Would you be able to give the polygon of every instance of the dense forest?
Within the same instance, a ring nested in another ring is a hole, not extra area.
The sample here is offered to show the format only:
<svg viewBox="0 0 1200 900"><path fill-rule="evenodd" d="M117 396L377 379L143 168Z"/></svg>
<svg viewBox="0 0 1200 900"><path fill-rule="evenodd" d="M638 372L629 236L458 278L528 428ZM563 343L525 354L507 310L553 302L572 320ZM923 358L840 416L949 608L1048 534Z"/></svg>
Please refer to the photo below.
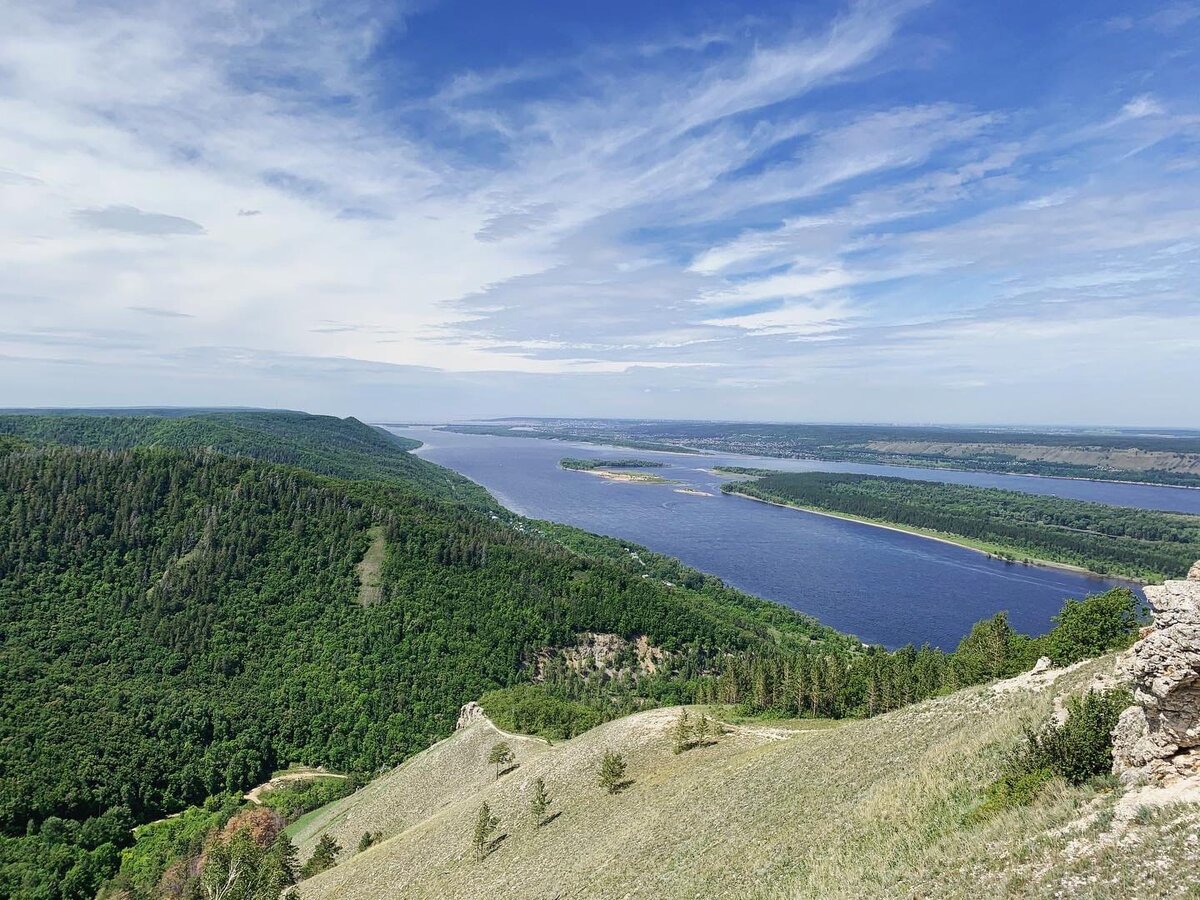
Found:
<svg viewBox="0 0 1200 900"><path fill-rule="evenodd" d="M130 826L257 783L278 767L297 762L368 774L394 764L448 733L462 702L530 680L530 662L547 647L570 646L583 631L643 636L672 653L795 652L814 644L846 649L852 642L812 620L615 541L518 519L494 505L484 492L445 470L411 457L389 437L358 422L282 413L222 413L191 417L3 417L0 444L0 897L88 897L115 868ZM377 602L360 605L357 566L379 532L386 541Z"/></svg>
<svg viewBox="0 0 1200 900"><path fill-rule="evenodd" d="M625 458L612 460L598 459L585 459L566 457L561 459L559 465L565 469L588 471L596 469L635 468L659 468L664 467L665 463L635 458Z"/></svg>
<svg viewBox="0 0 1200 900"><path fill-rule="evenodd" d="M1080 566L1099 573L1154 580L1182 576L1200 555L1200 516L1125 508L997 489L887 477L813 472L766 474L756 480L727 483L721 490L731 493L959 537L999 555L1017 559L1039 559ZM760 475L764 470L737 470L742 474Z"/></svg>
<svg viewBox="0 0 1200 900"><path fill-rule="evenodd" d="M342 419L291 412L213 412L188 415L159 416L155 415L102 416L92 415L0 415L0 435L38 443L109 449L156 447L179 449L204 449L300 467L318 473L353 479L389 480L398 488L486 505L491 501L483 489L454 472L426 463L408 452L420 443L367 425L353 418Z"/></svg>

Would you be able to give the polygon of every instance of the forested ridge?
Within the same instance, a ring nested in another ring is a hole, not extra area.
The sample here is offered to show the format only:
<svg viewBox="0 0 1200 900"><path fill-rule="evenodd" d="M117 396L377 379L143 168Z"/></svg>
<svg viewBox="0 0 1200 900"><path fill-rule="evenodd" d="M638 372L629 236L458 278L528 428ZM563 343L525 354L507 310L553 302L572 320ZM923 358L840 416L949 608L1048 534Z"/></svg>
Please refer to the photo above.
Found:
<svg viewBox="0 0 1200 900"><path fill-rule="evenodd" d="M530 679L529 663L546 647L569 645L584 630L643 636L669 651L796 651L814 641L844 648L850 640L808 619L647 554L653 570L616 541L524 522L503 512L469 482L404 453L389 437L358 422L284 413L217 414L190 417L2 417L0 444L0 896L85 897L112 871L131 825L258 782L276 768L295 761L366 774L394 764L448 733L462 702ZM356 571L374 527L386 536L379 603L360 607ZM675 587L656 574L675 572Z"/></svg>
<svg viewBox="0 0 1200 900"><path fill-rule="evenodd" d="M1183 575L1200 555L1200 516L1127 508L997 489L878 476L825 473L769 473L765 470L730 468L731 473L763 476L753 480L724 484L722 491L973 539L999 554L1017 558L1032 558L1077 565L1096 572L1156 580Z"/></svg>
<svg viewBox="0 0 1200 900"><path fill-rule="evenodd" d="M0 415L0 435L43 444L114 449L151 446L178 449L205 449L300 467L318 473L354 479L391 480L395 485L486 506L490 500L483 489L458 474L415 458L408 452L420 443L367 425L357 420L285 411L273 412L212 412L187 415Z"/></svg>

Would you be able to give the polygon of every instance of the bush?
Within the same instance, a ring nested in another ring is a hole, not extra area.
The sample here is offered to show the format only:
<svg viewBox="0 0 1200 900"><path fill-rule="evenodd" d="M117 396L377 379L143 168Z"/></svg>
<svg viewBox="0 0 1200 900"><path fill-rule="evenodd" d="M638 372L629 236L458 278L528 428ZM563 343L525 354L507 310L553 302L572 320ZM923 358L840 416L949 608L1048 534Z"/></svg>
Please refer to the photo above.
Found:
<svg viewBox="0 0 1200 900"><path fill-rule="evenodd" d="M583 703L554 696L548 686L525 684L486 693L479 700L488 717L502 729L519 733L540 735L555 740L568 739L589 730L602 722L604 717L599 711Z"/></svg>
<svg viewBox="0 0 1200 900"><path fill-rule="evenodd" d="M1056 626L1039 641L1045 653L1057 666L1067 665L1082 659L1098 656L1112 649L1124 649L1132 642L1142 611L1140 602L1134 593L1126 588L1115 588L1104 593L1090 596L1081 601L1068 599L1062 610L1054 619Z"/></svg>
<svg viewBox="0 0 1200 900"><path fill-rule="evenodd" d="M982 804L973 811L968 820L981 821L1005 809L1026 805L1034 800L1044 785L1054 777L1060 777L1073 784L1079 785L1108 774L1112 766L1112 731L1120 714L1133 700L1128 690L1117 689L1105 691L1091 691L1068 700L1068 716L1063 724L1048 723L1038 730L1028 729L1023 743L1011 753L999 778L987 789Z"/></svg>

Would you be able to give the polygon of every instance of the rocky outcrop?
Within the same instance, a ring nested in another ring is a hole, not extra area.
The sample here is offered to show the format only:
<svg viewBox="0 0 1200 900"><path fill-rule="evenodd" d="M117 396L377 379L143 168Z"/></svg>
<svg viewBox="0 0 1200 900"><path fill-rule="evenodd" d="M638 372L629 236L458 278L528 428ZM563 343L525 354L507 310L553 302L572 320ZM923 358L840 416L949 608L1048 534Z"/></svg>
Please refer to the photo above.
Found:
<svg viewBox="0 0 1200 900"><path fill-rule="evenodd" d="M1123 712L1113 733L1114 772L1127 782L1164 780L1200 775L1200 561L1190 569L1187 578L1144 588L1154 615L1154 626L1129 651L1127 668L1133 683L1136 704Z"/></svg>
<svg viewBox="0 0 1200 900"><path fill-rule="evenodd" d="M486 717L482 707L476 701L470 701L461 707L455 730L461 730Z"/></svg>

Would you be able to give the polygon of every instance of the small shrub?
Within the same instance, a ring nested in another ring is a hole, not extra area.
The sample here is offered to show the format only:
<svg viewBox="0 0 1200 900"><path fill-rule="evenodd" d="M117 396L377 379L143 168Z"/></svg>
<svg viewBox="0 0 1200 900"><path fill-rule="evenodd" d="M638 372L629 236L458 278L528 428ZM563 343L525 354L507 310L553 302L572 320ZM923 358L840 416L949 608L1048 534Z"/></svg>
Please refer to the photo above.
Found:
<svg viewBox="0 0 1200 900"><path fill-rule="evenodd" d="M626 771L626 764L622 755L613 751L606 751L602 760L598 778L598 784L610 794L616 794L624 785L624 775Z"/></svg>
<svg viewBox="0 0 1200 900"><path fill-rule="evenodd" d="M1078 786L1108 776L1112 765L1111 733L1121 712L1133 700L1127 691L1118 689L1105 691L1089 691L1082 696L1068 699L1068 717L1062 725L1048 723L1039 730L1027 729L1024 741L1009 756L1000 777L987 788L982 803L967 818L973 822L982 821L1003 810L1030 804L1049 780L1058 776Z"/></svg>

